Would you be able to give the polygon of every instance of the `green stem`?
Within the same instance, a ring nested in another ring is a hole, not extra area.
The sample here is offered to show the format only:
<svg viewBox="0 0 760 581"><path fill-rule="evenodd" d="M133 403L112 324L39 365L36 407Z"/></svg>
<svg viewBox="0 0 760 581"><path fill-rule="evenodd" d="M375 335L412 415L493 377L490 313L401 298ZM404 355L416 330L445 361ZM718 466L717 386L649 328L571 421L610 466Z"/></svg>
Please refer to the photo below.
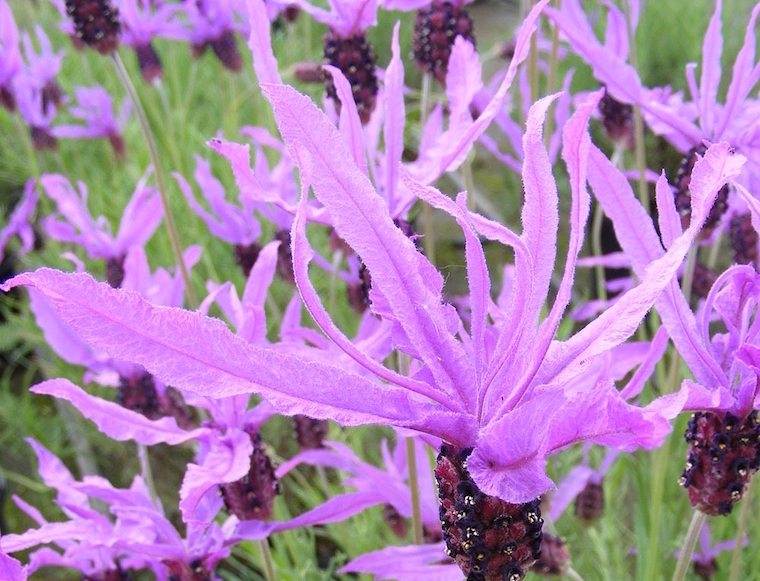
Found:
<svg viewBox="0 0 760 581"><path fill-rule="evenodd" d="M570 567L565 574L566 577L574 581L584 581L581 575L571 567Z"/></svg>
<svg viewBox="0 0 760 581"><path fill-rule="evenodd" d="M649 580L658 578L661 570L663 561L659 537L660 527L660 518L663 504L664 482L668 466L671 459L670 450L671 438L667 437L660 448L655 451L652 459L651 488L649 496L650 514L649 530L645 572L643 579ZM667 381L667 393L672 393L680 382L680 357L676 352L670 362Z"/></svg>
<svg viewBox="0 0 760 581"><path fill-rule="evenodd" d="M707 517L704 513L695 510L685 539L679 556L677 566L671 581L683 581L685 577L701 529Z"/></svg>
<svg viewBox="0 0 760 581"><path fill-rule="evenodd" d="M266 581L275 581L276 579L275 571L270 548L269 549L268 538L257 541L261 552L261 555L264 566L265 577Z"/></svg>
<svg viewBox="0 0 760 581"><path fill-rule="evenodd" d="M160 506L159 501L159 497L156 489L149 458L149 452L146 445L138 443L138 456L140 461L142 476L151 497L156 505L156 506Z"/></svg>
<svg viewBox="0 0 760 581"><path fill-rule="evenodd" d="M162 167L160 163L156 143L143 107L132 82L118 54L115 51L112 55L112 61L119 77L132 102L148 147L149 154L156 176L157 183L165 215L165 220L173 252L185 286L185 291L189 306L193 309L198 309L199 303L190 280L189 274L184 262L177 228L170 208L168 195Z"/></svg>
<svg viewBox="0 0 760 581"><path fill-rule="evenodd" d="M407 462L409 474L409 484L411 495L413 542L416 546L424 544L421 510L420 494L417 467L416 454L414 438L407 436L406 441Z"/></svg>
<svg viewBox="0 0 760 581"><path fill-rule="evenodd" d="M751 509L751 501L750 503L752 480L750 480L745 491L737 531L735 545L732 554L730 568L729 581L737 581L739 578L739 572L741 565L741 557L743 546L743 542L747 528L749 516Z"/></svg>
<svg viewBox="0 0 760 581"><path fill-rule="evenodd" d="M698 246L692 246L689 251L683 273L681 283L681 289L688 302L690 300L694 273L696 266L698 251Z"/></svg>

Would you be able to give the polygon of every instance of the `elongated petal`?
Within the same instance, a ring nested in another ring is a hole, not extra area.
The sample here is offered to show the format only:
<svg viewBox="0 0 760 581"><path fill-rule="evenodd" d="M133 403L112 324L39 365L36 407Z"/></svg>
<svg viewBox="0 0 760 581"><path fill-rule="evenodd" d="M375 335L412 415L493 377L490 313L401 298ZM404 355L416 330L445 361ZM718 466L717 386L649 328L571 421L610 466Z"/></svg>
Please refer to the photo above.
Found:
<svg viewBox="0 0 760 581"><path fill-rule="evenodd" d="M249 38L249 46L252 52L254 68L259 82L274 83L282 83L278 70L278 64L272 49L269 18L267 16L264 0L247 0L248 11L250 16L250 24L251 30Z"/></svg>
<svg viewBox="0 0 760 581"><path fill-rule="evenodd" d="M361 512L365 509L383 502L383 497L376 491L359 491L335 496L311 510L290 520L277 522L249 521L242 522L236 527L235 538L256 540L265 538L271 534L278 532L302 527L339 522Z"/></svg>
<svg viewBox="0 0 760 581"><path fill-rule="evenodd" d="M83 520L48 523L37 529L31 529L21 534L10 534L0 537L0 551L7 553L11 553L31 548L41 544L45 544L60 541L83 540L93 535L93 523L89 521Z"/></svg>
<svg viewBox="0 0 760 581"><path fill-rule="evenodd" d="M756 40L754 32L756 21L760 12L760 4L756 4L752 11L746 30L744 43L735 60L732 75L732 79L727 92L725 106L719 114L721 118L716 130L715 135L719 140L729 123L734 119L735 111L745 99L757 82L760 72L760 66L754 65Z"/></svg>
<svg viewBox="0 0 760 581"><path fill-rule="evenodd" d="M721 75L721 60L723 41L721 30L721 22L722 0L716 0L715 9L704 38L700 84L700 116L702 128L706 135L712 135L714 112Z"/></svg>
<svg viewBox="0 0 760 581"><path fill-rule="evenodd" d="M332 76L336 91L341 104L339 127L340 132L353 155L354 162L366 175L366 157L364 149L364 136L360 119L350 84L343 73L339 68L329 65L322 66Z"/></svg>
<svg viewBox="0 0 760 581"><path fill-rule="evenodd" d="M447 407L451 407L451 402L433 386L404 376L388 369L365 353L347 337L343 333L332 320L323 305L309 277L308 266L314 254L306 236L305 227L305 207L309 184L304 175L302 197L291 234L291 243L293 255L293 264L295 280L305 306L317 324L330 339L357 363L378 377L438 402Z"/></svg>
<svg viewBox="0 0 760 581"><path fill-rule="evenodd" d="M165 417L152 421L143 415L111 402L92 396L68 380L60 378L46 381L29 388L33 393L49 395L69 401L87 418L94 422L99 430L111 438L118 441L134 440L140 444L153 445L160 443L175 445L197 437L206 430L185 431L179 428L174 417Z"/></svg>
<svg viewBox="0 0 760 581"><path fill-rule="evenodd" d="M403 62L400 57L400 50L398 37L400 22L394 26L392 42L392 58L385 72L384 87L385 120L383 126L383 138L385 145L385 159L384 176L386 199L390 214L395 217L400 215L400 209L397 205L396 192L398 185L398 174L403 152L403 136L405 121L405 108L403 92L404 72Z"/></svg>
<svg viewBox="0 0 760 581"><path fill-rule="evenodd" d="M465 249L468 283L470 294L470 305L472 312L471 322L476 374L478 379L476 386L479 391L480 382L485 364L485 350L484 335L487 316L487 307L490 294L490 279L482 246L472 225L469 220L469 212L466 206L466 197L460 194L455 202L434 188L424 186L418 182L414 181L408 173L402 172L402 178L406 186L418 197L434 207L448 213L456 219L465 237Z"/></svg>
<svg viewBox="0 0 760 581"><path fill-rule="evenodd" d="M340 236L350 244L366 265L372 277L372 288L379 296L372 298L374 311L398 324L405 334L408 348L413 348L432 373L440 392L464 400L462 393L473 384L472 365L454 335L457 329L455 315L450 305L442 304L442 276L394 224L383 201L377 194L366 176L355 166L343 140L329 120L309 99L288 86L264 86L263 90L272 104L281 133L293 156L308 173L316 196L329 211L334 225ZM295 152L296 147L303 150L302 154Z"/></svg>
<svg viewBox="0 0 760 581"><path fill-rule="evenodd" d="M377 423L407 427L434 434L455 443L473 435L473 418L443 410L440 406L411 397L408 391L388 385L382 385L318 360L322 356L317 352L310 358L287 353L282 349L256 347L233 335L221 321L179 309L151 305L136 293L113 289L85 274L67 274L47 268L20 275L2 285L2 291L25 284L38 288L52 302L61 318L86 340L118 358L142 365L164 383L205 396L216 397L246 393L258 393L282 413L308 415L315 418L330 418L345 425Z"/></svg>
<svg viewBox="0 0 760 581"><path fill-rule="evenodd" d="M574 443L587 440L601 444L631 450L638 446L649 448L659 445L671 429L665 418L630 405L623 400L612 383L600 383L585 390L572 393L553 387L537 395L482 430L480 439L468 460L468 469L483 492L514 503L526 502L540 495L554 485L543 470L546 457ZM537 413L541 419L539 424L536 420Z"/></svg>
<svg viewBox="0 0 760 581"><path fill-rule="evenodd" d="M415 545L398 547L394 546L360 556L341 568L338 572L345 573L367 573L373 575L375 580L418 581L461 581L462 573L458 566L452 559L450 563L444 551L445 546L442 542L430 545Z"/></svg>

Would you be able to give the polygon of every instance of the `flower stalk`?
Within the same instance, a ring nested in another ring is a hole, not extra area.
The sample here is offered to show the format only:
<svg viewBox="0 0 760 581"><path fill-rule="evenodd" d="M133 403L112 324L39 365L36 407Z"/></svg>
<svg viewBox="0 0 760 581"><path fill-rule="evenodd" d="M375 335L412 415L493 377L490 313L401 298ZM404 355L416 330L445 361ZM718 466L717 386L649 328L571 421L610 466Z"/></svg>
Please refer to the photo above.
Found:
<svg viewBox="0 0 760 581"><path fill-rule="evenodd" d="M111 56L118 76L129 96L135 110L148 147L149 155L155 170L157 184L165 214L165 219L172 249L185 286L185 292L189 306L194 310L199 306L199 302L192 286L189 274L184 262L178 231L171 211L167 189L162 167L159 159L157 146L143 107L132 82L118 54L114 52Z"/></svg>
<svg viewBox="0 0 760 581"><path fill-rule="evenodd" d="M707 515L697 510L695 510L680 553L675 571L673 576L672 581L684 581L688 567L691 562L691 558L699 536L699 533L707 517Z"/></svg>

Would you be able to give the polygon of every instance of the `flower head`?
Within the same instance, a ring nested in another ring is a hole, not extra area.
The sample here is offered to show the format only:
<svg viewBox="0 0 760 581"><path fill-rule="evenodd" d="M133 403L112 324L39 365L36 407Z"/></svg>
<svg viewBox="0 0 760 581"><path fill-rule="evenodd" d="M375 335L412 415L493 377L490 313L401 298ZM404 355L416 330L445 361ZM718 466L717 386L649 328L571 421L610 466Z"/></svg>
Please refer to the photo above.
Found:
<svg viewBox="0 0 760 581"><path fill-rule="evenodd" d="M63 176L56 174L43 175L40 181L47 195L57 203L58 214L45 219L45 227L49 236L56 240L77 244L83 247L91 258L98 258L106 260L108 266L114 270L114 276L111 280L120 284L123 274L123 263L130 246L143 246L153 233L160 222L163 214L160 199L157 191L146 186L147 174L138 183L133 196L124 211L117 236L113 236L107 219L102 216L94 221L87 207L87 189L83 183L78 183L79 193Z"/></svg>
<svg viewBox="0 0 760 581"><path fill-rule="evenodd" d="M129 101L124 101L118 115L114 115L112 98L106 90L99 86L93 88L77 87L75 91L78 106L69 106L68 113L85 124L83 125L59 125L54 128L54 132L57 137L87 139L105 138L109 140L117 156L122 158L126 153L124 140L122 135L130 114Z"/></svg>
<svg viewBox="0 0 760 581"><path fill-rule="evenodd" d="M121 26L118 9L113 6L110 0L65 0L66 11L73 23L76 37L87 45L105 55L110 54L118 48L121 31Z"/></svg>

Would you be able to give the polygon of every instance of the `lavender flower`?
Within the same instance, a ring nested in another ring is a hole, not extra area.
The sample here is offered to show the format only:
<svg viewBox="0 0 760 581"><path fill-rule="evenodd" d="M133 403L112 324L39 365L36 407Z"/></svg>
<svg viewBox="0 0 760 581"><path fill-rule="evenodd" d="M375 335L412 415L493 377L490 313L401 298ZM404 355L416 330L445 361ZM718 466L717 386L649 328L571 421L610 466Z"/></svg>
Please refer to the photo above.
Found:
<svg viewBox="0 0 760 581"><path fill-rule="evenodd" d="M329 12L305 1L297 2L298 6L318 21L328 25L329 30L324 39L324 56L330 65L340 70L348 80L351 88L351 94L363 124L368 123L376 105L379 86L377 77L375 56L372 48L365 37L367 29L376 24L378 0L353 0L340 2L331 0ZM336 89L332 76L328 73L325 80L327 94L335 103L336 111L340 113L342 100Z"/></svg>
<svg viewBox="0 0 760 581"><path fill-rule="evenodd" d="M21 252L26 253L30 251L34 245L35 235L31 221L37 207L38 197L39 197L36 186L36 180L32 178L27 181L21 198L14 209L5 226L0 232L0 263L3 258L3 252L10 239L14 236L18 236L21 241Z"/></svg>
<svg viewBox="0 0 760 581"><path fill-rule="evenodd" d="M117 157L123 158L126 153L123 131L130 114L130 108L129 101L124 101L117 117L113 114L113 103L110 94L99 85L92 88L76 87L75 92L78 106L70 106L68 110L69 114L85 123L85 125L59 125L54 128L54 134L60 138L90 139L105 138L109 140Z"/></svg>
<svg viewBox="0 0 760 581"><path fill-rule="evenodd" d="M55 79L60 70L65 51L54 53L49 39L41 27L35 25L35 33L40 45L40 53L35 52L30 36L25 30L22 35L26 65L22 74L27 78L29 83L34 86L42 92L42 108L46 109L51 104L56 107L60 107L64 101L63 92Z"/></svg>
<svg viewBox="0 0 760 581"><path fill-rule="evenodd" d="M695 551L692 556L692 560L694 572L704 581L711 581L718 570L717 557L721 552L733 550L736 545L736 540L732 540L720 542L713 545L708 523L705 523L700 530L699 551ZM743 540L743 546L747 545L748 541L745 537ZM680 551L676 551L675 557L679 557Z"/></svg>
<svg viewBox="0 0 760 581"><path fill-rule="evenodd" d="M91 258L105 259L109 283L116 288L121 284L124 274L124 260L130 246L142 246L151 236L160 222L163 214L160 199L157 191L146 186L147 174L138 182L134 194L123 213L118 233L115 237L111 234L110 226L104 216L94 221L87 208L87 188L82 182L78 183L78 193L64 176L56 174L43 175L40 181L48 196L57 202L59 214L47 218L44 222L46 231L51 238L63 242L69 242L82 246Z"/></svg>
<svg viewBox="0 0 760 581"><path fill-rule="evenodd" d="M184 11L185 7L161 2L157 3L150 0L119 0L119 14L123 28L122 39L123 43L132 47L135 51L139 67L145 81L149 83L159 80L163 77L163 68L159 57L152 44L153 37L165 37L173 39L182 39L186 35L183 26L176 18L177 14Z"/></svg>
<svg viewBox="0 0 760 581"><path fill-rule="evenodd" d="M551 100L543 99L531 110L526 137L524 232L520 238L502 226L466 211L463 195L457 203L407 179L407 185L426 200L455 215L466 235L472 311L471 335L465 337L452 308L441 302L442 278L395 225L363 172L355 165L339 133L309 100L287 87L266 86L280 129L301 171L304 188L311 184L339 233L363 259L373 276L372 310L393 325L393 344L413 359L412 376L396 374L365 355L340 332L321 307L306 273L310 252L304 233L306 202L304 195L293 228L293 251L296 280L305 303L324 332L362 366L386 382L381 383L328 362L321 351L256 346L236 340L223 325L196 314L155 308L130 292L115 293L84 275L66 275L47 270L18 276L3 287L31 284L46 294L64 319L86 339L115 356L141 364L164 382L195 393L217 397L256 391L282 412L332 419L349 426L370 422L410 428L447 440L454 468L478 502L526 504L553 485L542 469L546 456L581 439L625 449L656 446L670 429L666 420L680 409L681 397L665 399L643 409L626 404L610 381L581 381L591 359L628 338L663 288L667 287L697 233L713 194L724 181L737 175L744 159L728 153L727 146L711 148L696 168L705 178L696 182L693 224L641 276L642 283L564 344L551 341L567 302L587 206L584 173L588 140L584 127L596 100L588 101L564 128L564 155L570 171L573 200L570 252L558 297L547 319L539 325L537 320L548 290L558 220L555 189L540 132L542 117ZM500 326L487 324L489 282L477 231L516 247L517 280L508 312L496 317ZM462 566L489 566L473 562L463 538L459 547L452 543ZM521 549L521 561L504 564L518 573L533 559ZM540 517L534 507L510 511L532 522ZM537 413L552 430L533 430Z"/></svg>
<svg viewBox="0 0 760 581"><path fill-rule="evenodd" d="M225 190L221 183L211 174L210 163L196 155L196 168L194 176L211 208L218 218L211 215L197 202L186 179L175 171L173 175L192 210L205 221L213 235L234 245L235 258L247 278L261 251L261 247L258 242L261 232L261 225L254 215L255 203L250 197L240 196L241 209L225 200ZM244 154L247 158L247 148Z"/></svg>
<svg viewBox="0 0 760 581"><path fill-rule="evenodd" d="M445 87L449 61L455 40L460 37L474 46L473 23L465 7L470 0L443 1L439 0L384 0L383 7L390 10L417 10L415 18L413 41L413 53L415 62L421 71L431 73L438 82Z"/></svg>
<svg viewBox="0 0 760 581"><path fill-rule="evenodd" d="M20 75L16 80L15 84L17 105L23 118L29 129L33 145L37 151L52 150L57 149L57 141L53 132L52 123L56 113L56 109L52 102L48 102L45 98L43 89L32 79L24 75Z"/></svg>
<svg viewBox="0 0 760 581"><path fill-rule="evenodd" d="M80 482L75 480L62 463L38 443L29 440L39 458L41 475L46 484L58 490L58 501L69 520L49 523L44 521L36 510L17 499L17 503L40 523L40 527L19 535L6 535L0 539L0 545L5 552L15 552L48 543L56 543L63 553L43 548L32 553L30 571L46 565L60 565L79 569L85 575L98 576L113 572L123 573L123 569L150 568L160 580L173 575L181 581L212 578L212 572L217 562L230 554L225 542L230 534L211 521L216 512L211 508L198 512L199 520L187 524L186 539L180 535L152 500L142 477L135 477L129 489L117 489L101 477L87 476ZM107 505L114 521L90 507L90 499L98 499Z"/></svg>
<svg viewBox="0 0 760 581"><path fill-rule="evenodd" d="M87 45L105 55L113 53L118 47L121 31L121 25L118 11L109 0L65 0L66 12L74 24L75 36Z"/></svg>
<svg viewBox="0 0 760 581"><path fill-rule="evenodd" d="M234 0L185 0L185 7L190 28L186 33L194 56L199 58L209 46L221 63L228 69L236 72L241 70L243 65L242 58L237 48L235 33L239 27L235 20L238 3Z"/></svg>

